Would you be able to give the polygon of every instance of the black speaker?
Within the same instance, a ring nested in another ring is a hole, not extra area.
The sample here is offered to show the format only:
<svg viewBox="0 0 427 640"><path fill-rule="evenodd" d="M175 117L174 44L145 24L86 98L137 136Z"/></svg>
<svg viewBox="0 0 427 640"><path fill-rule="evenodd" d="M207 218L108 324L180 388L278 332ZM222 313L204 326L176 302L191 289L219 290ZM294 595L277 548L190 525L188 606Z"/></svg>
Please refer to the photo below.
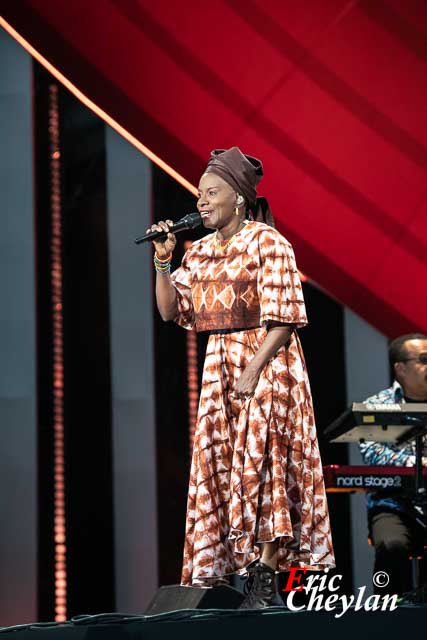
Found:
<svg viewBox="0 0 427 640"><path fill-rule="evenodd" d="M238 590L227 585L208 588L190 587L178 585L168 585L159 588L159 589L146 610L144 615L153 615L173 611L185 609L237 609L242 602L245 596Z"/></svg>

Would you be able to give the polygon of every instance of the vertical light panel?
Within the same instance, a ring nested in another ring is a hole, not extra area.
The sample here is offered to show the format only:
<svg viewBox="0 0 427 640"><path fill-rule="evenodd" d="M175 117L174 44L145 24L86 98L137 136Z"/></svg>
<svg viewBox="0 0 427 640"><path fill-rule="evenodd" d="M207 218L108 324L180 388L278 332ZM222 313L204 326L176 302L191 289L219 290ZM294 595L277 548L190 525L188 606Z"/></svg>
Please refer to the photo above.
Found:
<svg viewBox="0 0 427 640"><path fill-rule="evenodd" d="M0 277L0 487L0 627L30 622L37 620L37 419L36 376L36 313L34 275L35 271L32 100L32 60L8 34L0 29L0 192L1 196Z"/></svg>
<svg viewBox="0 0 427 640"><path fill-rule="evenodd" d="M189 428L189 455L192 456L193 444L197 415L199 396L198 371L197 332L194 329L187 332L187 369L188 391L188 406Z"/></svg>
<svg viewBox="0 0 427 640"><path fill-rule="evenodd" d="M115 588L117 610L139 613L148 605L158 586L155 417L154 384L152 258L151 246L135 246L133 240L151 225L151 162L108 126L106 135L108 230L112 405L114 512Z"/></svg>
<svg viewBox="0 0 427 640"><path fill-rule="evenodd" d="M37 432L35 267L33 161L32 90L32 60L7 33L0 29L0 192L1 196L0 273L0 551L0 627L31 622L37 619Z"/></svg>
<svg viewBox="0 0 427 640"><path fill-rule="evenodd" d="M196 423L199 398L198 369L198 356L197 333L194 329L186 332L187 350L187 373L188 395L188 409L189 431L189 455L190 461L192 456L194 435ZM184 246L186 250L190 248L193 242L186 241Z"/></svg>
<svg viewBox="0 0 427 640"><path fill-rule="evenodd" d="M51 314L53 325L52 337L53 347L53 386L52 391L53 407L54 467L54 519L55 589L55 621L65 621L67 616L67 573L66 550L65 487L64 424L64 373L63 350L63 284L62 261L62 222L61 199L61 161L58 92L58 85L52 84L49 88L49 128L51 199L51 222L52 236L50 249L52 305Z"/></svg>

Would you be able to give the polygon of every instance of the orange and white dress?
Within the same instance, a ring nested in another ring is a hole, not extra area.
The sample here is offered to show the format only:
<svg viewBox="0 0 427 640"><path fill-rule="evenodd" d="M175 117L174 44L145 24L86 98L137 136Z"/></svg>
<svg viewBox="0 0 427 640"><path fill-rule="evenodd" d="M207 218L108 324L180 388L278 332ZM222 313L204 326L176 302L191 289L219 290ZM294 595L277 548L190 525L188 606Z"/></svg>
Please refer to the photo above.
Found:
<svg viewBox="0 0 427 640"><path fill-rule="evenodd" d="M307 324L303 295L291 244L276 230L260 222L248 222L225 248L215 247L213 233L196 242L185 254L181 265L171 276L178 296L178 314L175 321L184 328L215 332L209 338L204 367L189 485L183 565L181 584L201 586L228 574L245 572L247 566L260 557L259 543L279 540L278 571L296 567L321 570L335 566L328 511L308 377L300 341L295 330L286 346L282 346L263 368L254 395L246 400L235 399L233 392L239 376L261 345L267 334L266 325L272 321L289 324L297 328Z"/></svg>

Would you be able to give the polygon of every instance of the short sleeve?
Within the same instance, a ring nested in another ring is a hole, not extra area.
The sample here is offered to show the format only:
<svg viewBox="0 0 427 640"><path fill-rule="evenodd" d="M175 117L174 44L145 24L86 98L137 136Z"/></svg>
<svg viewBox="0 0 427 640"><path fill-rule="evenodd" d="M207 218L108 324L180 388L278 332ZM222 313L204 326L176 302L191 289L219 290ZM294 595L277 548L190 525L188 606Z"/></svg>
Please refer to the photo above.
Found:
<svg viewBox="0 0 427 640"><path fill-rule="evenodd" d="M260 260L260 266L258 274L258 295L260 303L260 321L263 326L272 321L296 325L296 328L305 326L307 322L306 311L301 284L292 247L288 241L276 231L272 229L262 231L258 236Z"/></svg>
<svg viewBox="0 0 427 640"><path fill-rule="evenodd" d="M182 260L181 266L172 273L171 276L172 283L176 290L177 294L178 312L177 316L173 319L177 324L186 329L190 330L194 328L195 324L195 318L192 297L192 276L189 264L189 252L187 251Z"/></svg>

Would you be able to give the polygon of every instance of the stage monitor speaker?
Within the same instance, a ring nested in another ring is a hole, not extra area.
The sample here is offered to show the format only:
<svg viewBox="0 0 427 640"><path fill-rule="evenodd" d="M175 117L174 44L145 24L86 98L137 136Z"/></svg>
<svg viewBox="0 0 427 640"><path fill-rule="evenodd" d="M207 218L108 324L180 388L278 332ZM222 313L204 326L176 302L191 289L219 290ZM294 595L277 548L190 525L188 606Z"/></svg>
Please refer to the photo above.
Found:
<svg viewBox="0 0 427 640"><path fill-rule="evenodd" d="M236 589L227 585L210 588L204 588L176 585L166 585L159 589L145 612L145 615L154 615L167 612L185 609L237 609L240 605L245 597L243 593Z"/></svg>

